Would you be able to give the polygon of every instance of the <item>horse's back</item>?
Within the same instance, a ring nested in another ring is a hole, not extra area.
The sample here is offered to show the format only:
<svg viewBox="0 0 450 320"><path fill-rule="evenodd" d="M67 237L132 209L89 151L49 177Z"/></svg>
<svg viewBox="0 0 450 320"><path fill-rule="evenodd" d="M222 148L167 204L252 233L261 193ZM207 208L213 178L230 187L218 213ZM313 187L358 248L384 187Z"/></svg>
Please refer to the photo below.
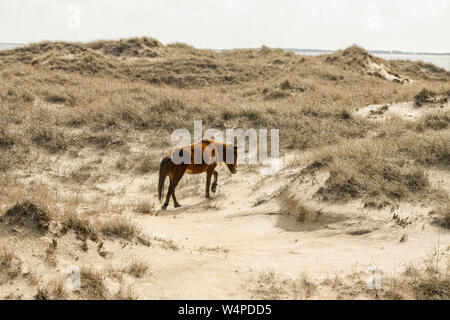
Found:
<svg viewBox="0 0 450 320"><path fill-rule="evenodd" d="M209 165L220 162L219 159L221 159L218 148L223 147L223 144L218 143L212 139L204 138L201 141L188 145L176 148L172 150L169 154L170 158L175 155L182 158L186 160L189 159L190 163L186 164L187 166L187 171L194 173L198 173L203 172L207 170Z"/></svg>

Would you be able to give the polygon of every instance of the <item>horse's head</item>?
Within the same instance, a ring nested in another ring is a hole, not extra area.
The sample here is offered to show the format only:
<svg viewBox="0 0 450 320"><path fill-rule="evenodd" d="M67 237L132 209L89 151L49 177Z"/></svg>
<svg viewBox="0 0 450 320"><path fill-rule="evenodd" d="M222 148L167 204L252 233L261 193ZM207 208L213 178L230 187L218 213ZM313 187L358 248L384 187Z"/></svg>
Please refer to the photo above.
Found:
<svg viewBox="0 0 450 320"><path fill-rule="evenodd" d="M227 157L226 161L226 164L229 170L232 174L235 174L237 171L236 166L237 168L237 146L230 146L231 148L229 149L233 156L232 160L232 162L230 158L230 162ZM228 154L228 149L227 152Z"/></svg>

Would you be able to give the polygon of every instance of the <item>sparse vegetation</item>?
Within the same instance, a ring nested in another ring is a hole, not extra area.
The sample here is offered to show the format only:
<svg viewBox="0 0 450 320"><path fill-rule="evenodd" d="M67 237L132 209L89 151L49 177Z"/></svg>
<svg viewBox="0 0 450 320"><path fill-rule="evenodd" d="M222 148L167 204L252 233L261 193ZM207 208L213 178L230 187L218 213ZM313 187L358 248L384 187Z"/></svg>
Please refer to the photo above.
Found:
<svg viewBox="0 0 450 320"><path fill-rule="evenodd" d="M407 198L412 195L425 194L428 190L429 183L426 173L426 165L443 164L448 162L450 151L450 145L445 142L445 134L430 134L422 137L412 133L393 141L389 139L379 139L376 144L369 140L353 141L338 147L326 147L315 153L310 162L309 168L313 169L319 166L325 166L329 168L330 175L325 185L316 193L326 200L332 200L358 198L365 196L376 197L385 196L391 199L400 199Z"/></svg>
<svg viewBox="0 0 450 320"><path fill-rule="evenodd" d="M141 278L142 277L150 272L150 267L147 263L143 261L138 259L134 259L124 270L126 272L137 278Z"/></svg>
<svg viewBox="0 0 450 320"><path fill-rule="evenodd" d="M14 206L6 211L5 218L9 219L9 223L23 225L33 225L38 228L41 232L45 232L48 230L51 219L51 215L46 209L42 209L31 201L25 200L24 202L18 203Z"/></svg>
<svg viewBox="0 0 450 320"><path fill-rule="evenodd" d="M140 158L138 163L136 167L137 172L142 174L146 174L152 172L158 172L160 163L159 158L154 155L151 155L143 154Z"/></svg>
<svg viewBox="0 0 450 320"><path fill-rule="evenodd" d="M135 209L135 212L143 214L155 214L156 210L154 204L151 204L147 202L140 202Z"/></svg>
<svg viewBox="0 0 450 320"><path fill-rule="evenodd" d="M202 246L198 248L199 253L200 252L207 252L218 253L227 254L231 251L229 249L223 248L219 246L212 247Z"/></svg>
<svg viewBox="0 0 450 320"><path fill-rule="evenodd" d="M54 280L49 283L48 283L46 287L39 287L35 296L36 301L37 300L62 300L67 298L67 293L65 289L65 285L63 279L59 278L61 279Z"/></svg>
<svg viewBox="0 0 450 320"><path fill-rule="evenodd" d="M424 88L418 94L414 96L414 99L416 106L421 106L425 103L431 103L435 101L436 93L431 90Z"/></svg>
<svg viewBox="0 0 450 320"><path fill-rule="evenodd" d="M176 244L172 239L168 239L156 236L152 238L154 240L160 243L159 244L163 249L170 250L168 249L175 251L179 250L179 248Z"/></svg>
<svg viewBox="0 0 450 320"><path fill-rule="evenodd" d="M383 289L383 296L388 299L406 299L429 300L448 300L450 297L450 277L448 272L438 270L433 267L425 270L421 270L416 267L410 266L403 275L398 275L393 277L389 277L385 280L387 283L386 289Z"/></svg>
<svg viewBox="0 0 450 320"><path fill-rule="evenodd" d="M250 292L253 298L260 299L266 299L270 300L277 299L293 299L297 300L302 299L310 299L316 291L317 285L310 280L309 276L305 273L300 274L297 278L293 279L286 277L276 273L272 270L267 270L258 274L256 278L248 281L244 284L244 288Z"/></svg>
<svg viewBox="0 0 450 320"><path fill-rule="evenodd" d="M104 282L105 278L103 274L99 271L95 270L91 268L83 268L81 271L81 288L80 293L81 297L89 299L96 299L100 300L107 299L109 294Z"/></svg>
<svg viewBox="0 0 450 320"><path fill-rule="evenodd" d="M434 222L443 227L446 228L450 229L450 204L448 203L445 205L441 205L443 206L438 207L435 213Z"/></svg>
<svg viewBox="0 0 450 320"><path fill-rule="evenodd" d="M120 238L127 240L131 240L141 234L139 230L138 230L137 226L128 219L123 217L118 216L111 218L97 221L95 225L100 233L107 237Z"/></svg>
<svg viewBox="0 0 450 320"><path fill-rule="evenodd" d="M448 95L445 93L439 94L432 90L425 88L418 93L414 97L415 104L418 108L419 107L425 104L429 104L434 103L440 104L447 103L448 101Z"/></svg>
<svg viewBox="0 0 450 320"><path fill-rule="evenodd" d="M18 257L9 249L5 248L0 248L0 285L7 281L17 278L21 274L22 263Z"/></svg>

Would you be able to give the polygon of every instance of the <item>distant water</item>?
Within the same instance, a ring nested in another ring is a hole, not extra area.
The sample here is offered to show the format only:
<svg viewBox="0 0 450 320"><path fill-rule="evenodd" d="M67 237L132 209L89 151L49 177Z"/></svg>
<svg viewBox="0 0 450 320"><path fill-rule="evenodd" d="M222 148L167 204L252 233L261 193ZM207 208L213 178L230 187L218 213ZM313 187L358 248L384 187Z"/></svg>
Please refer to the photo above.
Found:
<svg viewBox="0 0 450 320"><path fill-rule="evenodd" d="M22 44L12 44L4 43L0 43L0 50L4 50L11 49L24 45Z"/></svg>
<svg viewBox="0 0 450 320"><path fill-rule="evenodd" d="M434 64L435 65L450 71L450 55L423 55L403 54L373 54L387 60L402 60L421 61Z"/></svg>
<svg viewBox="0 0 450 320"><path fill-rule="evenodd" d="M416 54L397 54L381 53L377 53L371 52L372 55L388 60L401 60L422 61L427 63L431 63L435 65L450 71L450 55ZM310 50L312 51L304 50L299 50L293 49L291 50L297 53L307 55L316 55L332 53L332 51L320 51Z"/></svg>

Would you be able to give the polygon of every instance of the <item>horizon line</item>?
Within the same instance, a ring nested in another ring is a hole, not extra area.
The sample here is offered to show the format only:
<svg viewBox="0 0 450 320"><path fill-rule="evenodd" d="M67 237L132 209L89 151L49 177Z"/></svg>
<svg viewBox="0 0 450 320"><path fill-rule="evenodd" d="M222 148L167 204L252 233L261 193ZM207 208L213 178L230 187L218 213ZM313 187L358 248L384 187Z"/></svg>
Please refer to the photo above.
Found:
<svg viewBox="0 0 450 320"><path fill-rule="evenodd" d="M366 51L370 53L387 54L395 54L418 55L450 55L450 52L440 52L418 51L407 51L399 50L371 49L367 49L363 47ZM338 49L327 49L305 48L279 47L272 47L268 46L269 48L276 49L278 48L284 50L290 51L313 52L321 52L325 53L338 51L339 50L343 50L342 48ZM69 42L83 42L87 43L93 41L78 41L56 40L42 40L42 41L22 43L20 42L15 43L13 42L0 42L0 45L7 45L22 46L29 45L34 43L47 42L58 42L62 41ZM232 50L247 49L258 49L265 45L261 45L260 47L247 47L221 48L201 48L193 47L199 49L206 49L218 51ZM127 38L117 39L118 40L126 40Z"/></svg>

